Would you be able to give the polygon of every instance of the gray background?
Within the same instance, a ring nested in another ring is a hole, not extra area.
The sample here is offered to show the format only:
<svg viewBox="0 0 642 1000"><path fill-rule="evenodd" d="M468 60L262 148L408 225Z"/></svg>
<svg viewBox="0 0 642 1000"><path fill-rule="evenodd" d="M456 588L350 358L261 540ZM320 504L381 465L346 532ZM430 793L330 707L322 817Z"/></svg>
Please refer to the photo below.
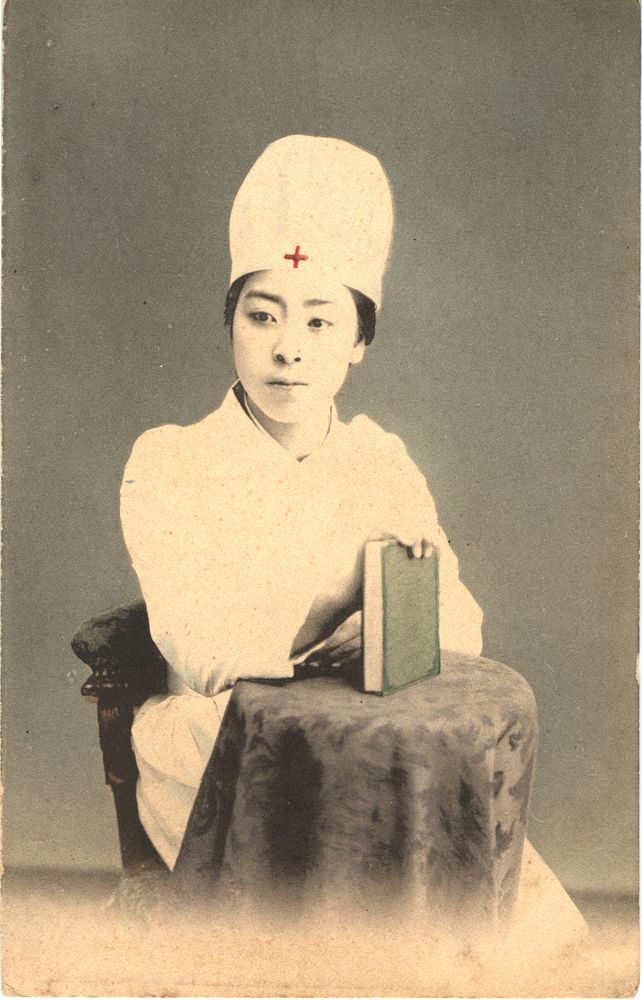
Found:
<svg viewBox="0 0 642 1000"><path fill-rule="evenodd" d="M253 0L240 4L186 0L33 0L8 3L5 64L4 549L5 863L109 868L118 864L115 821L108 791L103 785L94 711L77 694L85 672L68 647L81 620L138 594L119 530L117 489L135 436L153 424L195 421L217 405L231 378L230 356L221 316L228 273L227 222L233 196L247 169L268 142L284 133L313 132L344 137L381 156L397 199L397 234L377 337L339 400L343 417L362 411L401 435L427 476L468 586L486 611L485 652L523 672L535 690L541 712L542 740L529 837L569 888L627 891L636 877L637 317L638 7L627 0L360 0Z"/></svg>

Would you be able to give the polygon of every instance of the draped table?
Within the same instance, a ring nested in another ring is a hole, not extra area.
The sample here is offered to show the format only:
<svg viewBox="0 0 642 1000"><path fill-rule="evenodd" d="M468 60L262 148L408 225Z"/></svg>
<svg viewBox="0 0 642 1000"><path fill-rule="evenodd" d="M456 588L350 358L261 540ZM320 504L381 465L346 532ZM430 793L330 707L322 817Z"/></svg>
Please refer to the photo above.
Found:
<svg viewBox="0 0 642 1000"><path fill-rule="evenodd" d="M343 674L283 682L236 682L211 759L204 774L169 887L172 898L238 907L244 904L306 907L326 904L417 908L452 921L480 921L498 927L508 922L517 890L538 737L537 711L533 693L524 678L503 664L442 651L442 673L384 697L363 693Z"/></svg>

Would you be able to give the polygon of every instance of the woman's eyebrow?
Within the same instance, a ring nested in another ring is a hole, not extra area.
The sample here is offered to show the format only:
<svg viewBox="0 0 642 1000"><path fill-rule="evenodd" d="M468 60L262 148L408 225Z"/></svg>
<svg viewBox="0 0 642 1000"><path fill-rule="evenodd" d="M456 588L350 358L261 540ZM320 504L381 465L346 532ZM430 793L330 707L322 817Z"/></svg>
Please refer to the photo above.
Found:
<svg viewBox="0 0 642 1000"><path fill-rule="evenodd" d="M269 301L284 306L284 301L280 296L260 290L256 290L246 294L246 299L256 298ZM316 307L336 304L334 300L312 299L308 299L303 302L304 307Z"/></svg>
<svg viewBox="0 0 642 1000"><path fill-rule="evenodd" d="M280 305L284 305L283 299L276 295L269 293L257 290L258 291L253 291L247 294L246 299L254 298L258 298L272 302Z"/></svg>

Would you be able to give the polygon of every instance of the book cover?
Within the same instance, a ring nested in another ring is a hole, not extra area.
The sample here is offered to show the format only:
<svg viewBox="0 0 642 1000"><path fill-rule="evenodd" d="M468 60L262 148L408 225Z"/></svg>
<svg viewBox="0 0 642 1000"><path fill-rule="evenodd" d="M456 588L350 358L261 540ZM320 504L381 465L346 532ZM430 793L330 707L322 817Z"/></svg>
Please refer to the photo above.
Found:
<svg viewBox="0 0 642 1000"><path fill-rule="evenodd" d="M436 552L424 558L409 558L406 549L394 540L368 542L365 552L363 626L364 690L381 694L389 694L419 680L436 675L440 672L439 639L439 603L438 558Z"/></svg>

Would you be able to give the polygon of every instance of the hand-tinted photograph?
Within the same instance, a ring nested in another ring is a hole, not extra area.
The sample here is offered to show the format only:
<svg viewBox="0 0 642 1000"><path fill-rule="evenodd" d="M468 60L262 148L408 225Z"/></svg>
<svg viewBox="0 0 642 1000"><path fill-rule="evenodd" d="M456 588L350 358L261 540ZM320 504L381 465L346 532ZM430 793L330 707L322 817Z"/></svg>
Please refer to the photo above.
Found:
<svg viewBox="0 0 642 1000"><path fill-rule="evenodd" d="M639 11L629 0L412 0L335 3L205 0L99 3L95 0L11 1L4 11L3 514L3 986L10 996L633 996L638 985L638 561Z"/></svg>

